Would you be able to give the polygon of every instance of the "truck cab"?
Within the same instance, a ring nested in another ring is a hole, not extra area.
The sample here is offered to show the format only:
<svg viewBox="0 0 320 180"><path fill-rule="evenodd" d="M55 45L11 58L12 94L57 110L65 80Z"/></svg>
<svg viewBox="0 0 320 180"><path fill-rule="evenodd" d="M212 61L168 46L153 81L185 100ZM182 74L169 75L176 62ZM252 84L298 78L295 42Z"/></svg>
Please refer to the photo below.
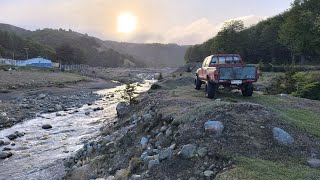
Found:
<svg viewBox="0 0 320 180"><path fill-rule="evenodd" d="M203 61L202 67L196 71L195 85L195 89L200 90L202 84L205 84L206 93L208 98L214 98L217 89L222 85L226 89L232 90L233 89L241 89L243 96L252 96L253 92L253 87L252 83L258 81L258 69L254 66L246 66L242 59L240 55L236 54L217 54L215 55L211 55L205 58Z"/></svg>

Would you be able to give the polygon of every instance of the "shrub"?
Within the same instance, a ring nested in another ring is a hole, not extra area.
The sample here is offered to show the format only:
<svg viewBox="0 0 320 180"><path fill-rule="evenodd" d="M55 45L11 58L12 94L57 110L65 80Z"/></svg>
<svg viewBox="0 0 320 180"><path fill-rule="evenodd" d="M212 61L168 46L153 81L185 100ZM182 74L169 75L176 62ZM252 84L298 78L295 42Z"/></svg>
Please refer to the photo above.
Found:
<svg viewBox="0 0 320 180"><path fill-rule="evenodd" d="M308 83L299 88L298 89L297 91L292 94L295 96L316 100L320 100L320 82L314 82L312 83Z"/></svg>
<svg viewBox="0 0 320 180"><path fill-rule="evenodd" d="M130 105L137 103L136 96L135 97L136 91L135 93L136 87L137 86L129 83L127 84L126 85L126 86L124 90L121 90L121 98L122 98L128 101Z"/></svg>

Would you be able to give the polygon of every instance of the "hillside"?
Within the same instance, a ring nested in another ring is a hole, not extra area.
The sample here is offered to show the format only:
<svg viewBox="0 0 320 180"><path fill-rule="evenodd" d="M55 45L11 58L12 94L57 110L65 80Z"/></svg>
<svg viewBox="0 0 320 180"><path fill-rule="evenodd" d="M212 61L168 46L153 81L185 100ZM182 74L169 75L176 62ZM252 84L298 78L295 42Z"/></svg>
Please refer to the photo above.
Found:
<svg viewBox="0 0 320 180"><path fill-rule="evenodd" d="M153 67L178 66L184 64L184 62L183 58L186 51L189 46L180 46L176 44L158 44L160 43L146 44L124 43L125 42L120 43L112 41L104 41L103 46L108 49L115 49L120 52L132 55L133 57L141 60L147 64L151 65Z"/></svg>
<svg viewBox="0 0 320 180"><path fill-rule="evenodd" d="M303 64L319 64L320 56L320 33L319 29L320 7L320 1L316 0L296 0L294 2L289 10L281 14L270 18L250 27L244 27L243 21L234 21L226 23L220 32L216 36L201 44L189 48L185 55L185 60L188 62L192 62L201 61L210 54L229 53L235 53L240 54L244 58L246 62L253 63L292 64L298 63Z"/></svg>
<svg viewBox="0 0 320 180"><path fill-rule="evenodd" d="M116 67L122 66L125 64L133 64L136 66L159 67L174 66L183 65L183 57L187 47L186 46L182 46L170 44L145 44L121 43L110 41L106 41L70 30L65 30L61 29L57 30L48 28L34 31L30 31L6 24L0 24L0 30L14 33L22 38L29 39L38 43L51 47L56 50L56 55L54 59L60 62L61 61L65 63L85 63L93 66Z"/></svg>

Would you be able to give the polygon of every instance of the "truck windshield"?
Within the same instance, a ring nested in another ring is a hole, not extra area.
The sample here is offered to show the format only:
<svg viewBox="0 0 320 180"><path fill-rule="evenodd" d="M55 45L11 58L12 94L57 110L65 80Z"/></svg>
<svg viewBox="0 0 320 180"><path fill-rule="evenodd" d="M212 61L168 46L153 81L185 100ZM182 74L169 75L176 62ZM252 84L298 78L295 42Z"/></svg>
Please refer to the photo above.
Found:
<svg viewBox="0 0 320 180"><path fill-rule="evenodd" d="M219 59L219 64L236 64L240 63L240 58L237 56L220 56L218 57Z"/></svg>

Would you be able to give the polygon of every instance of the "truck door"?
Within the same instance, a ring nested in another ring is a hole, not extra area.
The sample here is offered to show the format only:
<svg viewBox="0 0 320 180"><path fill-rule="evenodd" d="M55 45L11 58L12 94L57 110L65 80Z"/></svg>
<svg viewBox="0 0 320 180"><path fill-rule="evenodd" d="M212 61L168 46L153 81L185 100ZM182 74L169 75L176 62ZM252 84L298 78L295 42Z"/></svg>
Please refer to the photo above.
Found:
<svg viewBox="0 0 320 180"><path fill-rule="evenodd" d="M202 80L204 80L206 76L205 73L206 68L208 59L208 57L204 59L202 66L199 71L198 73L198 77Z"/></svg>

